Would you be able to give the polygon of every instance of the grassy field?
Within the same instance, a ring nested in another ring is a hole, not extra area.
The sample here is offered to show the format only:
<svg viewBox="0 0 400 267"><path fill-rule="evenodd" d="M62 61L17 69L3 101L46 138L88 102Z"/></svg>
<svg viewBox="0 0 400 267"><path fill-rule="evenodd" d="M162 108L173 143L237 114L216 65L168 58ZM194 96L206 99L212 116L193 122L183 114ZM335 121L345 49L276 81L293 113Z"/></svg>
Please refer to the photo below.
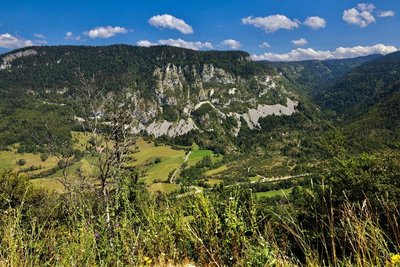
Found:
<svg viewBox="0 0 400 267"><path fill-rule="evenodd" d="M49 178L37 178L39 179L35 179L31 180L31 183L35 186L43 188L48 190L52 192L55 192L60 193L64 192L64 187L61 182L60 183L57 179Z"/></svg>
<svg viewBox="0 0 400 267"><path fill-rule="evenodd" d="M209 179L206 181L206 185L207 184L211 186L217 185L223 182L222 180L214 179Z"/></svg>
<svg viewBox="0 0 400 267"><path fill-rule="evenodd" d="M95 160L95 158L90 157L86 157L81 159L80 161L76 162L67 168L67 174L70 175L74 175L79 171L81 171L85 176L90 177L91 177L96 174L96 170L94 165L93 164ZM49 176L49 178L57 178L62 177L62 170L60 170L55 173Z"/></svg>
<svg viewBox="0 0 400 267"><path fill-rule="evenodd" d="M149 187L149 190L153 192L159 191L168 193L179 188L177 185L154 182L155 180L160 181L167 181L170 173L179 168L180 168L185 158L185 150L178 150L166 145L155 146L153 142L149 142L139 138L132 150L137 151L128 156L132 159L127 165L135 167L144 174L141 178ZM16 152L16 147L9 151L0 151L0 169L11 169L15 171L33 166L43 166L40 170L31 171L27 173L38 173L54 167L58 162L57 157L49 157L44 163L40 158L40 154L36 154L28 153L20 154ZM94 164L95 159L85 155L85 157L68 167L67 172L68 176L74 176L79 171L83 172L85 176L92 177L96 171ZM221 160L223 156L215 156L211 150L202 150L195 144L185 149L193 149L188 159L187 163L189 167L193 166L205 157L210 156L213 162ZM62 191L64 186L57 180L62 176L62 171L60 170L55 173L45 178L32 180L32 184L56 191ZM72 132L73 142L74 149L85 151L89 139L89 135L81 132ZM210 176L226 169L226 165L214 170L210 170ZM20 167L16 162L20 159L25 160L26 164ZM221 182L218 180L211 180L207 183L211 185Z"/></svg>
<svg viewBox="0 0 400 267"><path fill-rule="evenodd" d="M185 155L185 151L181 150L175 150L168 146L163 145L161 146L155 146L152 142L148 142L142 139L138 139L136 143L136 147L138 147L139 151L129 156L134 157L134 161L127 165L144 168L146 175L141 179L147 184L151 184L155 179L164 181L168 179L169 173L180 167L184 160ZM160 158L161 162L157 163L152 163L157 159L155 158Z"/></svg>
<svg viewBox="0 0 400 267"><path fill-rule="evenodd" d="M147 187L149 191L155 193L159 191L159 192L164 193L170 193L172 192L180 189L180 186L176 184L162 183L156 183L152 184Z"/></svg>
<svg viewBox="0 0 400 267"><path fill-rule="evenodd" d="M140 150L139 151L131 155L135 160L129 165L134 166L138 166L143 165L153 159L157 157L170 157L177 158L182 157L182 162L185 154L184 150L175 150L170 147L165 145L155 146L153 142L149 142L144 140L144 139L139 138L136 143L136 147Z"/></svg>
<svg viewBox="0 0 400 267"><path fill-rule="evenodd" d="M227 165L223 165L219 167L218 168L207 171L203 174L205 174L205 176L211 177L215 175L223 172L229 169Z"/></svg>
<svg viewBox="0 0 400 267"><path fill-rule="evenodd" d="M55 157L50 157L45 161L41 161L40 154L26 153L21 154L16 152L15 148L9 151L0 151L0 169L9 169L15 171L19 171L19 170L28 168L32 166L41 166L40 170L38 170L27 172L27 174L34 173L42 172L53 167L58 163L58 159ZM19 166L16 161L22 159L26 162L23 166Z"/></svg>
<svg viewBox="0 0 400 267"><path fill-rule="evenodd" d="M287 189L273 190L265 192L257 192L256 194L257 198L266 197L284 196L288 196L292 192L293 188L289 188Z"/></svg>
<svg viewBox="0 0 400 267"><path fill-rule="evenodd" d="M190 167L195 165L199 162L205 157L209 156L213 156L214 155L212 151L210 150L193 150L188 159L188 160L187 164L189 168Z"/></svg>
<svg viewBox="0 0 400 267"><path fill-rule="evenodd" d="M249 177L250 182L254 182L252 183L257 182L260 180L260 177L258 176L251 176L253 177Z"/></svg>

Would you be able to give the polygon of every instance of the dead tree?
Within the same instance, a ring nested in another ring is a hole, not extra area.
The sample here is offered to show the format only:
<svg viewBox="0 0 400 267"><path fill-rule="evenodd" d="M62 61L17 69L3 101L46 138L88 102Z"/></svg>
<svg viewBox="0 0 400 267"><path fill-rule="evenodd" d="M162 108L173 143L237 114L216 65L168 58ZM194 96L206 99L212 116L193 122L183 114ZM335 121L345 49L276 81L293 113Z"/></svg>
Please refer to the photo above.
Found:
<svg viewBox="0 0 400 267"><path fill-rule="evenodd" d="M84 131L90 135L89 144L89 149L95 159L94 165L98 173L96 178L100 181L100 185L106 207L106 219L109 224L110 220L109 201L110 190L118 190L128 153L136 140L133 128L135 124L134 109L133 102L126 91L122 90L118 92L106 92L99 87L94 76L90 77L85 76L82 72L78 71L76 75L78 79L79 83L76 93L77 106L79 111L79 116L75 116L77 121L82 125Z"/></svg>

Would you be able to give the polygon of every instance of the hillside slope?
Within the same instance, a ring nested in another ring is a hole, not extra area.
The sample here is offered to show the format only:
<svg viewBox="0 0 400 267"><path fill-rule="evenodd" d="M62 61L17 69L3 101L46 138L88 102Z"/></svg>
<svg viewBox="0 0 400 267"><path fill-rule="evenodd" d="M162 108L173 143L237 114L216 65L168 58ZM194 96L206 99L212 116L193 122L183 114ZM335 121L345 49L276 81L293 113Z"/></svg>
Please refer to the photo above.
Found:
<svg viewBox="0 0 400 267"><path fill-rule="evenodd" d="M225 148L233 145L242 132L262 131L263 120L271 116L291 117L296 114L296 128L316 127L312 122L315 110L307 99L297 92L287 79L276 72L274 68L262 66L251 61L248 53L237 51L228 52L210 51L202 52L166 46L157 46L149 48L121 45L102 47L67 46L45 47L30 47L10 52L1 56L0 61L0 92L7 101L18 99L14 104L23 110L34 104L33 110L45 110L56 105L64 107L73 106L76 88L80 85L76 75L79 71L89 77L94 77L98 88L106 93L124 92L135 105L135 114L138 122L135 130L157 137L177 138L195 133ZM7 129L8 125L4 120L6 116L3 111L3 129ZM3 106L7 105L5 100Z"/></svg>
<svg viewBox="0 0 400 267"><path fill-rule="evenodd" d="M334 84L323 89L316 97L317 103L326 110L330 110L334 112L334 118L340 121L354 145L360 149L377 148L384 146L395 147L399 146L400 111L399 107L400 103L400 52L396 52L365 63L355 68L336 81Z"/></svg>
<svg viewBox="0 0 400 267"><path fill-rule="evenodd" d="M276 68L277 71L290 81L298 86L305 92L314 97L322 89L330 85L354 68L359 66L367 62L381 57L383 55L370 55L366 56L346 59L322 60L313 60L290 62L273 62L263 61L259 64L266 66Z"/></svg>

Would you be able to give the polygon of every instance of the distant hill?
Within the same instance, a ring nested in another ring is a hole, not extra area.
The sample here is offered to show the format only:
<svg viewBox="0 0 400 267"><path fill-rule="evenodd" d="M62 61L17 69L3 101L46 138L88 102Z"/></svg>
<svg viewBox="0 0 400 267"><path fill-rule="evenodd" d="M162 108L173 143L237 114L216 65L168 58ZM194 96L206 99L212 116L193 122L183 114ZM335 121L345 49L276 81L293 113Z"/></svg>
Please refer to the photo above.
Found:
<svg viewBox="0 0 400 267"><path fill-rule="evenodd" d="M299 91L309 96L315 104L319 105L326 118L334 121L344 130L349 144L360 151L385 147L398 147L400 120L399 96L400 80L400 51L385 56L379 55L373 55L348 59L328 60L314 60L294 62L260 62L261 65L274 68L297 87Z"/></svg>
<svg viewBox="0 0 400 267"><path fill-rule="evenodd" d="M400 120L400 52L396 52L367 62L353 69L337 80L331 85L326 87L317 94L315 100L323 108L334 112L334 118L340 119L341 123L356 142L360 143L358 147L364 149L369 146L379 146L384 145L399 146Z"/></svg>
<svg viewBox="0 0 400 267"><path fill-rule="evenodd" d="M325 87L334 83L335 81L354 68L359 66L366 62L382 57L382 55L370 55L366 56L347 59L321 60L313 60L289 62L279 62L261 61L260 65L276 68L276 70L284 75L289 80L297 85L305 92L313 96Z"/></svg>
<svg viewBox="0 0 400 267"><path fill-rule="evenodd" d="M396 52L365 63L353 69L337 80L332 85L325 88L317 95L317 101L324 107L332 110L338 113L351 117L358 115L367 111L369 108L378 103L387 100L396 91L396 87L400 80L400 52Z"/></svg>

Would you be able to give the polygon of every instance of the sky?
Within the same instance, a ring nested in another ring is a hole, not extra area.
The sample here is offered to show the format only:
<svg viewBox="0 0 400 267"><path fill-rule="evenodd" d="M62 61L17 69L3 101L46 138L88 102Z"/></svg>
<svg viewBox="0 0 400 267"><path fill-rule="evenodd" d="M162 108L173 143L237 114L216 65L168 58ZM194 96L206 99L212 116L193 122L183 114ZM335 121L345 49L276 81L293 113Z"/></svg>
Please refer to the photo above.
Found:
<svg viewBox="0 0 400 267"><path fill-rule="evenodd" d="M0 0L0 54L17 48L34 45L100 45L125 44L145 46L158 45L170 45L199 50L242 50L250 53L254 60L291 61L295 60L345 58L378 53L385 54L393 52L400 48L400 0L377 0L369 2L346 0L178 0L38 0Z"/></svg>

